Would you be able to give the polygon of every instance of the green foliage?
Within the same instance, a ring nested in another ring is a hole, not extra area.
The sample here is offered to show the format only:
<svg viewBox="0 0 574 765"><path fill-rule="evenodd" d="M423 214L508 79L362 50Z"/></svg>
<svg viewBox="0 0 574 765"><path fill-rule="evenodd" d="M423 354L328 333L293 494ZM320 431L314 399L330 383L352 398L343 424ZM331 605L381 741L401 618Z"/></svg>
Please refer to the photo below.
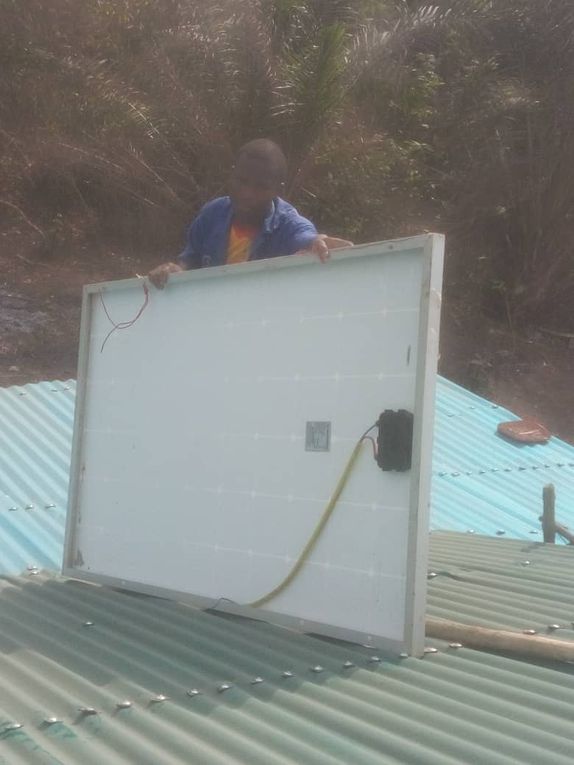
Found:
<svg viewBox="0 0 574 765"><path fill-rule="evenodd" d="M325 230L361 240L408 234L425 229L445 230L449 239L448 288L511 320L550 321L574 298L574 272L568 244L574 224L574 186L569 168L574 157L574 7L569 0L436 0L432 5L410 0L220 0L216 5L206 0L26 0L0 0L0 208L4 228L19 227L46 253L92 238L129 247L171 251L179 246L184 225L204 200L224 191L231 157L240 144L256 135L277 138L288 152L291 169L290 196Z"/></svg>

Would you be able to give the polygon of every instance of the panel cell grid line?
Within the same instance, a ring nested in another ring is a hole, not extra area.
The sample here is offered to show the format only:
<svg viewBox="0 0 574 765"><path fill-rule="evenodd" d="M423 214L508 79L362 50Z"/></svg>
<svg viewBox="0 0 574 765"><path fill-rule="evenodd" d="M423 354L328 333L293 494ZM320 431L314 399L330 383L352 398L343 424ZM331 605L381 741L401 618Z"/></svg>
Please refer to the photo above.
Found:
<svg viewBox="0 0 574 765"><path fill-rule="evenodd" d="M162 292L149 287L148 303L136 322L110 334L110 321L128 324L143 306L143 281L137 279L85 287L82 319L79 378L64 573L74 577L222 608L294 627L394 650L422 651L430 447L437 348L443 241L437 234L340 250L324 265L310 256L282 258L177 275ZM246 606L277 586L288 574L315 529L359 437L387 409L414 412L413 468L407 472L383 472L375 463L371 442L364 443L337 506L297 576L274 598L257 610Z"/></svg>

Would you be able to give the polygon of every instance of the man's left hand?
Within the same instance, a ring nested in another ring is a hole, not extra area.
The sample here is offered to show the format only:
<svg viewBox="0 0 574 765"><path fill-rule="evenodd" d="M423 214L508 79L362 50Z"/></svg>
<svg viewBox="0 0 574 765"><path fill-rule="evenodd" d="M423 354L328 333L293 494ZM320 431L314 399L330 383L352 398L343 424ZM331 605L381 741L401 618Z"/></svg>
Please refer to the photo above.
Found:
<svg viewBox="0 0 574 765"><path fill-rule="evenodd" d="M331 250L348 247L352 247L353 243L350 241L326 235L318 235L308 250L301 252L302 255L310 252L318 256L323 263L329 259Z"/></svg>

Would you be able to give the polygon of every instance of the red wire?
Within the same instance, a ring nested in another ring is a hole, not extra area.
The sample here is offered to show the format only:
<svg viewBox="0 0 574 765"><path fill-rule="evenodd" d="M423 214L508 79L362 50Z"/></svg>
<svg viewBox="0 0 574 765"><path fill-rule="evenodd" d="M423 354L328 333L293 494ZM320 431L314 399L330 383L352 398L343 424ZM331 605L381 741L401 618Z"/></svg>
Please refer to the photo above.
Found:
<svg viewBox="0 0 574 765"><path fill-rule="evenodd" d="M375 440L370 436L363 436L362 441L371 441L373 448L373 452L375 460L377 459L377 448Z"/></svg>
<svg viewBox="0 0 574 765"><path fill-rule="evenodd" d="M136 316L132 319L124 322L116 323L111 317L105 304L102 292L99 293L101 303L104 311L109 321L113 326L106 336L101 346L100 353L102 353L108 340L115 331L130 328L136 323L143 313L149 302L149 289L145 281L143 284L144 297L144 301Z"/></svg>

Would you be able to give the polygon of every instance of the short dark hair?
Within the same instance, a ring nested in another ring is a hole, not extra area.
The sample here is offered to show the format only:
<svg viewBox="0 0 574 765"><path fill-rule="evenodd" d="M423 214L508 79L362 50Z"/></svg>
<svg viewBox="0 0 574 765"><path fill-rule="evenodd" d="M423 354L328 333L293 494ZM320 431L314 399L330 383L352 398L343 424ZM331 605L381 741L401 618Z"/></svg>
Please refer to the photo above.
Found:
<svg viewBox="0 0 574 765"><path fill-rule="evenodd" d="M274 142L268 139L255 139L243 145L239 150L236 157L236 163L243 157L257 161L265 165L278 183L284 183L287 177L287 162L284 154L280 147Z"/></svg>

